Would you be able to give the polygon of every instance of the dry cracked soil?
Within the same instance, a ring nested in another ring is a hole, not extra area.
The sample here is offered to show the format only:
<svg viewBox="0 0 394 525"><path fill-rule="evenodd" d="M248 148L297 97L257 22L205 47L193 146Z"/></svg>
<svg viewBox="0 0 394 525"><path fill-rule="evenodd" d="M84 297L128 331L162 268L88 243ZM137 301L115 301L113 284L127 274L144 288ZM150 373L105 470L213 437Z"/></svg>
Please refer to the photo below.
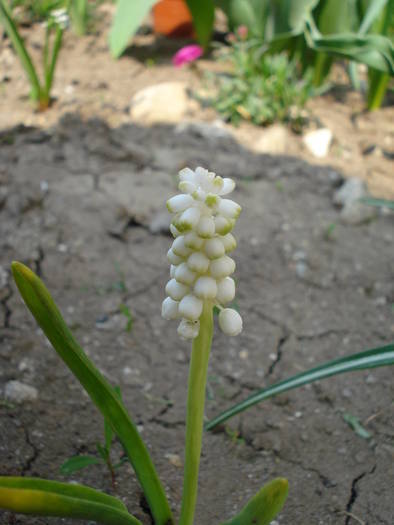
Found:
<svg viewBox="0 0 394 525"><path fill-rule="evenodd" d="M190 348L177 337L175 325L160 318L160 307L168 274L167 250L170 244L164 201L176 191L176 172L183 167L201 165L238 182L234 198L244 209L236 228L237 305L244 319L244 331L238 338L227 338L215 330L208 380L206 415L208 419L256 390L325 361L392 342L394 331L394 213L382 209L350 224L332 201L343 181L343 165L350 175L377 170L378 162L385 183L375 195L391 198L393 188L392 165L386 157L358 155L351 126L341 138L342 123L335 134L352 147L341 163L333 157L313 165L298 156L258 154L235 140L231 134L214 132L209 125L138 125L123 111L133 90L148 84L154 69L134 64L135 84L126 76L130 55L116 66L108 58L104 69L99 65L107 54L105 40L95 44L93 38L76 43L69 37L59 65L59 83L75 85L85 97L79 105L69 101L57 83L58 105L47 113L49 125L40 125L45 115L31 113L30 107L18 97L27 86L15 62L9 71L1 104L3 118L0 135L0 474L33 476L82 482L120 497L144 525L152 522L130 465L119 467L114 486L104 466L96 465L67 477L58 470L66 459L77 454L95 454L96 443L103 440L103 420L75 379L56 355L24 306L11 279L10 262L16 259L26 263L44 279L81 346L114 386L119 384L126 404L147 443L176 515L180 512L186 389ZM394 486L393 369L380 368L328 379L282 395L255 406L204 437L196 524L211 525L229 518L267 481L280 475L289 478L290 496L276 523L282 525L392 525L394 521ZM387 111L363 118L370 137L387 149L380 131L390 129ZM0 511L0 525L77 523L66 519L25 517ZM12 380L34 388L23 403L5 395ZM102 101L102 113L86 112L88 94ZM349 415L358 419L370 437L361 437L346 421ZM172 75L168 61L155 77L158 82ZM121 458L121 444L114 442L113 460ZM116 116L110 124L102 115L103 111ZM330 101L325 107L327 119L332 114ZM72 81L85 70L85 81ZM129 332L126 311L133 320Z"/></svg>
<svg viewBox="0 0 394 525"><path fill-rule="evenodd" d="M253 154L229 137L205 139L191 129L164 125L146 128L131 124L112 129L100 119L84 121L76 115L66 115L50 130L19 128L9 132L0 150L0 261L1 267L0 340L1 380L0 474L24 475L76 480L119 495L144 524L151 523L139 488L128 464L119 469L114 489L105 468L97 465L66 478L58 472L63 460L76 454L95 453L95 443L102 438L103 420L45 339L21 301L10 276L9 264L14 258L28 264L44 279L78 340L111 382L121 387L123 397L151 451L175 512L179 512L189 345L177 338L175 325L160 318L160 304L168 274L166 254L170 241L163 201L176 191L176 173L181 167L203 165L238 182L234 198L244 207L236 232L239 244L236 252L237 304L244 318L244 330L240 337L228 339L216 331L209 371L206 417L210 417L257 389L329 359L389 342L393 333L393 216L384 212L360 225L343 224L331 200L342 177L331 168L312 166L297 158ZM384 368L337 377L276 397L234 418L217 431L204 433L197 524L217 523L233 514L265 481L280 475L290 479L290 497L277 522L284 525L369 523L390 525L393 521L393 370ZM37 389L37 399L19 403L4 398L4 385L15 379ZM0 523L69 523L65 520L21 517L2 512ZM345 413L358 417L371 436L363 440L344 420ZM132 330L127 332L127 319L119 309L125 304L133 317ZM121 456L120 446L115 443L114 458Z"/></svg>

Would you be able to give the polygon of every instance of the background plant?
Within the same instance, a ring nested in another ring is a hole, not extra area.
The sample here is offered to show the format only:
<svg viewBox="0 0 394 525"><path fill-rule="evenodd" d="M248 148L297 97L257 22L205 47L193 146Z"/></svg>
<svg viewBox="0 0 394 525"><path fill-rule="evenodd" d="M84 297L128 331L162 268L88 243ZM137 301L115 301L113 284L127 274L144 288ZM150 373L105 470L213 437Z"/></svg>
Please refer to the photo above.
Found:
<svg viewBox="0 0 394 525"><path fill-rule="evenodd" d="M5 0L0 0L0 20L22 64L30 83L30 97L40 110L46 109L50 105L51 99L50 95L54 79L55 70L58 57L62 42L64 27L64 22L57 17L53 16L48 16L46 23L42 59L43 79L41 79L37 69L33 61L17 28L17 25L12 15L11 10Z"/></svg>
<svg viewBox="0 0 394 525"><path fill-rule="evenodd" d="M285 52L272 55L265 54L265 48L261 41L255 38L248 39L233 34L229 46L220 46L219 51L219 58L227 63L231 69L228 73L209 75L217 93L211 98L211 103L224 119L236 124L242 119L246 119L258 125L268 125L275 121L288 122L294 129L298 130L303 125L305 113L303 109L307 101L314 93L311 75L307 74L300 78L299 69L295 60L289 60Z"/></svg>

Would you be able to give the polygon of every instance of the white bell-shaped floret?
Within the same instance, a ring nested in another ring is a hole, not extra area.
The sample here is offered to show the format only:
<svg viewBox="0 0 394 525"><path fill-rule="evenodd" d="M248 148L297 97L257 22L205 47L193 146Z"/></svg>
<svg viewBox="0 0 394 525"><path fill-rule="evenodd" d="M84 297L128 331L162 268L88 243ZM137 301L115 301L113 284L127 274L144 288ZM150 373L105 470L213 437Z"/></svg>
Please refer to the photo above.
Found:
<svg viewBox="0 0 394 525"><path fill-rule="evenodd" d="M202 247L204 243L204 239L203 239L197 235L194 231L193 231L186 233L184 237L185 246L193 250L200 250Z"/></svg>
<svg viewBox="0 0 394 525"><path fill-rule="evenodd" d="M162 306L162 317L167 320L171 320L176 319L179 317L179 304L178 302L173 300L171 297L168 297L163 301Z"/></svg>
<svg viewBox="0 0 394 525"><path fill-rule="evenodd" d="M222 178L223 182L222 187L218 193L220 194L218 195L226 195L230 193L234 190L235 186L235 183L233 179L229 178Z"/></svg>
<svg viewBox="0 0 394 525"><path fill-rule="evenodd" d="M167 201L167 208L170 213L175 213L182 212L188 208L193 204L193 199L190 195L184 194L180 194L172 197Z"/></svg>
<svg viewBox="0 0 394 525"><path fill-rule="evenodd" d="M202 276L197 279L194 286L194 292L199 298L204 299L215 299L217 292L217 284L215 279L211 277L207 276Z"/></svg>
<svg viewBox="0 0 394 525"><path fill-rule="evenodd" d="M177 265L178 265L185 260L184 259L175 254L171 248L167 253L167 257L171 264L176 266Z"/></svg>
<svg viewBox="0 0 394 525"><path fill-rule="evenodd" d="M188 294L180 301L179 306L179 312L181 316L189 320L194 321L198 320L201 315L203 307L203 301L192 294Z"/></svg>
<svg viewBox="0 0 394 525"><path fill-rule="evenodd" d="M222 331L227 335L231 336L235 336L239 334L242 330L243 322L242 324L242 319L238 312L233 309L227 308L220 311L218 321L219 321L219 325Z"/></svg>
<svg viewBox="0 0 394 525"><path fill-rule="evenodd" d="M185 243L185 239L183 235L179 236L174 240L171 248L173 252L174 253L180 257L186 257L191 254L191 249L186 246Z"/></svg>
<svg viewBox="0 0 394 525"><path fill-rule="evenodd" d="M196 183L196 177L194 171L187 167L179 171L179 180L182 181L189 181L195 183Z"/></svg>
<svg viewBox="0 0 394 525"><path fill-rule="evenodd" d="M186 339L193 339L198 336L198 335L200 328L200 322L198 321L191 321L187 319L182 319L178 327L177 331L180 336Z"/></svg>
<svg viewBox="0 0 394 525"><path fill-rule="evenodd" d="M175 278L175 273L177 266L172 264L171 263L170 270L170 276L171 278Z"/></svg>
<svg viewBox="0 0 394 525"><path fill-rule="evenodd" d="M191 207L186 209L174 223L175 227L181 232L187 231L195 228L199 221L201 213L199 207Z"/></svg>
<svg viewBox="0 0 394 525"><path fill-rule="evenodd" d="M190 285L195 281L196 277L196 273L193 272L185 262L177 266L175 273L175 279L179 282L186 285Z"/></svg>
<svg viewBox="0 0 394 525"><path fill-rule="evenodd" d="M215 233L219 235L225 235L231 231L233 229L234 223L233 221L226 218L220 215L218 215L214 217L215 229Z"/></svg>
<svg viewBox="0 0 394 525"><path fill-rule="evenodd" d="M202 216L199 221L196 227L196 232L200 237L205 238L210 238L214 236L215 232L215 224L213 218L210 216Z"/></svg>
<svg viewBox="0 0 394 525"><path fill-rule="evenodd" d="M216 279L220 279L230 275L235 271L235 263L233 259L226 255L214 260L210 263L209 271L212 277Z"/></svg>
<svg viewBox="0 0 394 525"><path fill-rule="evenodd" d="M229 233L221 237L221 240L225 249L226 253L233 251L236 247L237 243L234 237L231 233Z"/></svg>
<svg viewBox="0 0 394 525"><path fill-rule="evenodd" d="M213 212L217 212L221 199L219 196L213 193L209 193L206 197L204 203L205 201L205 205Z"/></svg>
<svg viewBox="0 0 394 525"><path fill-rule="evenodd" d="M219 238L213 238L207 240L204 246L204 251L208 258L213 259L219 258L225 254L225 248L221 239Z"/></svg>
<svg viewBox="0 0 394 525"><path fill-rule="evenodd" d="M226 277L217 282L217 292L216 297L217 301L221 304L225 304L232 301L235 296L235 284L234 280L230 277Z"/></svg>
<svg viewBox="0 0 394 525"><path fill-rule="evenodd" d="M186 181L181 181L178 186L179 190L183 192L183 193L192 194L197 190L197 185L194 183L190 181L184 180Z"/></svg>
<svg viewBox="0 0 394 525"><path fill-rule="evenodd" d="M180 301L189 291L189 286L183 284L176 281L176 279L171 279L167 284L165 288L166 293L175 301Z"/></svg>
<svg viewBox="0 0 394 525"><path fill-rule="evenodd" d="M229 219L236 219L238 218L241 211L241 206L240 206L235 202L229 199L221 199L221 200L218 206L218 213L223 216Z"/></svg>
<svg viewBox="0 0 394 525"><path fill-rule="evenodd" d="M187 264L191 270L197 273L205 273L208 269L210 264L210 260L206 257L206 255L201 252L193 252L189 257L187 261Z"/></svg>

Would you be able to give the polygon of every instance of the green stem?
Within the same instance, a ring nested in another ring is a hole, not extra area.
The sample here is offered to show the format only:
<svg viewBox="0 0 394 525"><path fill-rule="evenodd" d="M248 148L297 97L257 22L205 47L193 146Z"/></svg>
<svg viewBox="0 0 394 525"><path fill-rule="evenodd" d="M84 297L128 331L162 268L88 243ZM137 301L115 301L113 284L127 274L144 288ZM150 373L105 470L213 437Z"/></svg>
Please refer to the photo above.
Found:
<svg viewBox="0 0 394 525"><path fill-rule="evenodd" d="M377 109L382 106L383 101L390 78L388 74L369 68L368 75L368 81L369 81L367 97L367 106L369 110L373 110Z"/></svg>
<svg viewBox="0 0 394 525"><path fill-rule="evenodd" d="M194 340L193 345L189 373L187 408L186 427L185 462L183 492L181 514L179 525L192 525L193 521L197 497L199 467L203 429L205 395L207 372L212 338L213 330L213 309L212 305L209 301L205 301L202 314L200 320L200 331L198 337Z"/></svg>

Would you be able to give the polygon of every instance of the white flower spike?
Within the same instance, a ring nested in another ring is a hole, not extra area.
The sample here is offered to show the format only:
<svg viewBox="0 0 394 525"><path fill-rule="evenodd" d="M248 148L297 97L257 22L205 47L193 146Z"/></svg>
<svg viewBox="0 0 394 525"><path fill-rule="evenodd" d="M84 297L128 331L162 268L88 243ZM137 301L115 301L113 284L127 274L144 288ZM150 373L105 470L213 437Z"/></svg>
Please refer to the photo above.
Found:
<svg viewBox="0 0 394 525"><path fill-rule="evenodd" d="M235 184L232 179L220 177L200 167L194 171L187 167L179 172L179 189L181 193L167 200L167 208L174 216L170 226L170 230L175 239L167 255L171 265L170 274L171 278L166 287L167 298L163 301L162 316L166 319L180 319L178 330L180 336L187 339L193 339L198 336L200 328L200 319L204 301L209 301L220 309L219 326L225 334L232 336L238 335L242 330L242 319L238 312L230 308L223 308L223 305L232 301L235 295L235 282L230 276L235 271L235 262L226 254L236 248L236 240L230 232L233 228L242 208L235 202L222 196L227 195L233 191Z"/></svg>

